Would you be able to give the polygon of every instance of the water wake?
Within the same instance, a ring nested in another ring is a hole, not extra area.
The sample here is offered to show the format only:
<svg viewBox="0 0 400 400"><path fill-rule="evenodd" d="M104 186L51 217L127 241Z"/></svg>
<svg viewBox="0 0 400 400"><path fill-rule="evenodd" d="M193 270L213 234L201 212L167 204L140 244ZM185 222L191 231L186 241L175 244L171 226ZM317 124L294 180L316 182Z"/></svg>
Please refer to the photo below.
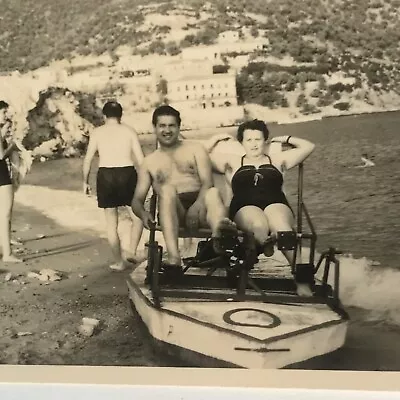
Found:
<svg viewBox="0 0 400 400"><path fill-rule="evenodd" d="M380 321L400 325L400 270L385 268L378 263L365 258L355 259L350 255L339 257L341 265L340 296L345 306L359 307L367 311L367 318L371 321ZM40 212L60 225L71 230L87 230L102 238L106 238L103 211L97 208L96 198L89 198L78 192L63 190L56 190L45 187L37 186L23 185L16 195L16 202ZM129 253L129 243L131 223L128 216L121 221L120 232L121 236L121 245L124 251ZM147 232L145 230L139 247L143 247L148 238ZM162 236L158 232L157 239L163 244ZM331 274L329 283L333 283L333 274Z"/></svg>
<svg viewBox="0 0 400 400"><path fill-rule="evenodd" d="M367 316L369 321L383 321L392 324L400 325L400 270L390 268L386 268L375 261L364 258L356 259L351 256L340 257L341 270L340 295L344 305L358 307L369 311Z"/></svg>

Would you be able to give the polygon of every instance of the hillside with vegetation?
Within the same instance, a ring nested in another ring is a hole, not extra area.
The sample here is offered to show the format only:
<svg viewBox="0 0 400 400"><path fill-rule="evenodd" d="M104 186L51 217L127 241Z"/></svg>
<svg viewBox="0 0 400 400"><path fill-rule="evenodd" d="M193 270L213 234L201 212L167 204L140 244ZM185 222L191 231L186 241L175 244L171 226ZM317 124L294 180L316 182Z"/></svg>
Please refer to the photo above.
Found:
<svg viewBox="0 0 400 400"><path fill-rule="evenodd" d="M219 33L229 30L238 31L241 39L265 38L267 44L262 49L251 52L230 52L222 55L222 63L214 66L214 71L223 72L231 68L238 56L248 56L248 62L237 70L237 94L240 105L256 104L270 110L295 108L303 115L342 112L359 112L363 107L400 108L400 0L264 0L217 0L210 2L199 0L154 1L148 0L89 0L85 2L71 0L67 2L59 0L2 0L0 4L0 70L3 76L17 69L21 74L42 68L60 60L70 61L82 56L99 56L108 54L115 63L121 57L118 51L122 46L129 49L130 55L147 56L155 55L178 56L184 48L217 44ZM113 95L111 88L123 88L123 84L112 76L106 87L96 94L101 97ZM68 69L68 75L78 74L90 67L71 65ZM98 62L89 68L102 68L107 72L108 65ZM34 134L33 121L29 115L30 136ZM43 138L48 138L50 130L46 128ZM153 107L153 100L149 100L147 107ZM90 120L84 113L83 118Z"/></svg>

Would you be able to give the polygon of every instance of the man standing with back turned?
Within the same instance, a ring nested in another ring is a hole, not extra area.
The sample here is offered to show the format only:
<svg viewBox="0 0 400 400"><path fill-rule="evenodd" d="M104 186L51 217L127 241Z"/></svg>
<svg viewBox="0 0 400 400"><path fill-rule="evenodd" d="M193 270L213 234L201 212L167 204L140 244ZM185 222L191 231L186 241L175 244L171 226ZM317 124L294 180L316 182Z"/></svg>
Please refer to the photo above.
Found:
<svg viewBox="0 0 400 400"><path fill-rule="evenodd" d="M105 210L108 241L110 245L116 262L109 267L114 270L123 270L125 266L121 251L120 239L118 233L118 207L124 206L130 206L137 183L137 170L144 158L138 137L134 130L121 122L123 112L122 107L118 102L110 101L103 106L103 113L106 118L105 124L92 131L83 165L83 189L85 194L91 191L88 183L89 175L94 156L98 151L99 157L99 167L97 175L97 197L98 207ZM131 241L131 250L133 254L133 261L135 261L137 248L143 231L142 221L135 216L129 207L128 209L133 223Z"/></svg>
<svg viewBox="0 0 400 400"><path fill-rule="evenodd" d="M178 273L182 271L180 254L178 244L178 230L180 226L194 232L200 227L211 227L216 251L225 233L237 232L235 224L226 217L226 210L217 188L213 186L212 168L209 156L202 144L194 142L186 142L179 139L181 122L180 113L171 106L164 105L157 108L153 113L152 122L159 145L158 149L146 157L140 167L137 186L132 205L133 212L140 217L147 229L155 222L151 214L145 210L143 204L151 185L158 197L159 217L168 255L168 260L162 263L162 268L167 272Z"/></svg>

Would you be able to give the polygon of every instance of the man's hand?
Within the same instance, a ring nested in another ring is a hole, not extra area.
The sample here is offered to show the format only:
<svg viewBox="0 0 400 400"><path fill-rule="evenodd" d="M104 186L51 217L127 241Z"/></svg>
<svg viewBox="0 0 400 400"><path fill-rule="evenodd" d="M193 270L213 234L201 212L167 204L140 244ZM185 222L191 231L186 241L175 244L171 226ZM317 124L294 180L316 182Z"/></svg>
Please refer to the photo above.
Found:
<svg viewBox="0 0 400 400"><path fill-rule="evenodd" d="M88 196L90 196L92 194L92 190L90 185L87 183L83 183L83 193Z"/></svg>
<svg viewBox="0 0 400 400"><path fill-rule="evenodd" d="M151 213L145 210L142 214L141 217L141 219L145 228L149 230L154 227L155 223L155 221Z"/></svg>
<svg viewBox="0 0 400 400"><path fill-rule="evenodd" d="M199 224L201 218L202 204L203 203L198 200L188 209L186 216L185 223L186 221L186 226L189 231L194 231L198 230Z"/></svg>

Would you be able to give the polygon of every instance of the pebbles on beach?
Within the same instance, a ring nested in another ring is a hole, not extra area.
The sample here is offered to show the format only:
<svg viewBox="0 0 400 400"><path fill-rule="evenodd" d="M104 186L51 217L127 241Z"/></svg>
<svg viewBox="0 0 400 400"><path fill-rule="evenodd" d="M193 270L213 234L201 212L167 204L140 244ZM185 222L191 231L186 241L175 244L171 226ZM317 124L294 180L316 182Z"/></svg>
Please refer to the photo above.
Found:
<svg viewBox="0 0 400 400"><path fill-rule="evenodd" d="M43 282L53 282L62 280L63 276L63 275L60 271L56 271L51 269L43 269L39 271L39 273L34 271L30 271L27 273L27 277L33 279L37 279Z"/></svg>
<svg viewBox="0 0 400 400"><path fill-rule="evenodd" d="M13 276L11 272L9 272L5 275L4 280L5 282L9 282L13 277Z"/></svg>
<svg viewBox="0 0 400 400"><path fill-rule="evenodd" d="M97 329L101 321L97 319L84 317L83 319L82 317L82 323L78 328L78 332L84 336L88 337L92 336L95 333L96 327Z"/></svg>

